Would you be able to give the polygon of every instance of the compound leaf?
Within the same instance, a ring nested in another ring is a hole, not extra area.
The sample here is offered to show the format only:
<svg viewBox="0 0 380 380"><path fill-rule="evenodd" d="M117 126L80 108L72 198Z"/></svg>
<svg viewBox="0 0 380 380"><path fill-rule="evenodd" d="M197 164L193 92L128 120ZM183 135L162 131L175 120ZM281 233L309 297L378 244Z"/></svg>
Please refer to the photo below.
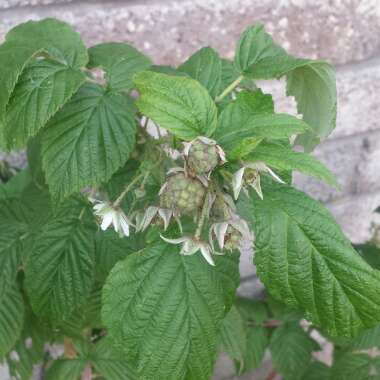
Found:
<svg viewBox="0 0 380 380"><path fill-rule="evenodd" d="M106 338L99 341L94 347L91 354L91 361L96 371L97 372L102 375L108 380L136 380L138 379L135 368L130 364L124 354L119 352L113 348L110 339Z"/></svg>
<svg viewBox="0 0 380 380"><path fill-rule="evenodd" d="M180 256L178 247L159 242L129 256L114 267L104 287L102 316L111 338L136 363L139 376L144 378L187 379L199 380L208 379L211 375L217 347L217 334L225 314L231 306L238 280L238 269L237 254L216 257L216 267L208 266L198 254L191 256Z"/></svg>
<svg viewBox="0 0 380 380"><path fill-rule="evenodd" d="M12 286L9 286L4 290L0 292L0 361L14 345L20 336L23 327L24 313L24 303L22 295L17 285L13 284Z"/></svg>
<svg viewBox="0 0 380 380"><path fill-rule="evenodd" d="M80 220L79 216L84 205L75 200L69 200L63 209L58 212L56 217L47 223L37 237L29 255L25 270L26 276L26 286L33 309L36 314L49 319L55 323L68 318L73 311L84 304L91 290L94 279L94 252L95 248L93 224L87 218L85 212Z"/></svg>
<svg viewBox="0 0 380 380"><path fill-rule="evenodd" d="M222 344L222 348L230 357L238 362L242 366L244 362L244 357L246 345L246 338L247 332L246 325L245 321L235 306L233 306L223 321L220 331L220 339Z"/></svg>
<svg viewBox="0 0 380 380"><path fill-rule="evenodd" d="M9 148L20 148L24 147L28 138L36 135L39 130L44 127L47 122L69 99L78 89L85 79L84 74L79 70L56 61L43 59L45 60L33 60L23 71L15 87L7 107L4 134Z"/></svg>
<svg viewBox="0 0 380 380"><path fill-rule="evenodd" d="M90 59L88 66L91 68L100 67L104 69L106 73L105 78L110 88L115 91L130 91L133 87L133 78L136 73L148 69L151 65L150 59L133 47L125 43L103 43L92 47L88 50Z"/></svg>
<svg viewBox="0 0 380 380"><path fill-rule="evenodd" d="M263 189L264 201L259 200L251 191L252 200L242 200L238 208L250 221L255 232L255 261L259 277L273 296L291 306L303 309L314 324L321 326L330 336L344 336L351 337L357 335L360 331L373 326L380 320L380 272L371 268L352 247L329 212L320 204L301 192L287 186L273 183Z"/></svg>
<svg viewBox="0 0 380 380"><path fill-rule="evenodd" d="M303 119L313 128L298 138L297 142L306 148L305 150L310 151L318 144L320 140L328 136L336 126L336 112L337 98L335 74L333 67L326 62L307 59L299 59L287 54L285 50L275 43L262 25L255 25L247 29L243 34L238 44L235 59L235 65L240 72L255 79L264 79L279 78L286 75L287 83L287 96L295 96L298 112L303 115Z"/></svg>
<svg viewBox="0 0 380 380"><path fill-rule="evenodd" d="M134 147L136 127L133 113L130 108L126 97L117 93L108 92L99 85L88 83L81 87L77 93L63 109L56 114L42 134L42 147L43 165L50 191L56 199L61 199L75 192L79 192L83 187L94 185L105 182L126 162Z"/></svg>
<svg viewBox="0 0 380 380"><path fill-rule="evenodd" d="M295 380L301 378L304 372L310 364L312 351L318 348L316 344L300 326L296 322L282 325L276 329L271 337L270 344L270 349L274 367L287 379Z"/></svg>
<svg viewBox="0 0 380 380"><path fill-rule="evenodd" d="M206 47L199 50L191 56L188 60L178 67L179 71L186 73L192 78L201 83L208 91L213 99L217 96L220 90L222 74L222 62L217 52L213 49L209 47Z"/></svg>
<svg viewBox="0 0 380 380"><path fill-rule="evenodd" d="M145 115L150 118L161 127L171 132L177 136L185 140L190 140L200 135L209 136L214 132L217 124L217 110L215 104L205 88L200 83L193 79L185 77L173 76L147 71L136 74L134 82L140 94L137 104L140 111Z"/></svg>

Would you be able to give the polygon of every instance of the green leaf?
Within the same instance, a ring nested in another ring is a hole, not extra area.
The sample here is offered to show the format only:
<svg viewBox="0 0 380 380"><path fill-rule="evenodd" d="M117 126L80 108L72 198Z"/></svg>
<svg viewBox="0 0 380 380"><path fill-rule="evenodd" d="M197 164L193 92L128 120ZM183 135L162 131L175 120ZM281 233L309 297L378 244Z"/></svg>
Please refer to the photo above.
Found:
<svg viewBox="0 0 380 380"><path fill-rule="evenodd" d="M133 78L136 73L148 69L151 65L150 59L133 47L125 43L103 43L92 47L88 50L90 59L88 66L90 68L100 67L104 69L106 73L105 78L110 88L115 91L130 91L133 87Z"/></svg>
<svg viewBox="0 0 380 380"><path fill-rule="evenodd" d="M377 356L372 358L366 354L362 353L346 353L341 356L338 359L334 364L331 371L331 380L379 380L380 378L379 374L380 370L380 360Z"/></svg>
<svg viewBox="0 0 380 380"><path fill-rule="evenodd" d="M301 120L293 116L285 114L265 114L251 115L247 117L242 114L237 116L236 110L233 109L233 104L225 108L220 116L218 127L213 137L223 148L227 153L235 148L243 139L252 138L257 138L280 139L288 138L293 135L303 133L311 128Z"/></svg>
<svg viewBox="0 0 380 380"><path fill-rule="evenodd" d="M244 90L237 93L235 102L233 103L235 107L234 113L240 112L243 114L243 118L260 114L274 114L274 105L273 100L271 95L263 93L261 89L258 89L254 91L250 91Z"/></svg>
<svg viewBox="0 0 380 380"><path fill-rule="evenodd" d="M42 225L45 215L45 211L49 206L47 202L44 205L45 210L41 211L38 206L39 199L32 197L32 189L28 187L27 189L22 189L21 193L16 196L0 200L0 228L1 232L0 237L0 293L4 291L9 286L15 283L16 277L26 251L30 250L29 241L30 236ZM23 178L22 181L18 180L13 184L23 186ZM16 178L21 179L21 172Z"/></svg>
<svg viewBox="0 0 380 380"><path fill-rule="evenodd" d="M319 143L320 139L327 137L336 126L336 111L337 99L335 73L333 67L326 62L295 58L287 54L284 49L277 45L265 31L262 25L258 25L248 28L243 34L237 48L235 60L235 65L242 73L256 79L264 79L279 78L286 75L287 79L287 96L294 96L297 102L298 113L303 115L303 118L313 129L298 138L297 142L305 147L307 151L311 150Z"/></svg>
<svg viewBox="0 0 380 380"><path fill-rule="evenodd" d="M273 364L276 370L282 374L287 379L295 380L301 378L303 373L309 366L311 359L311 354L316 347L314 342L303 329L299 326L298 322L281 325L281 326L276 329L271 337L270 344L270 352L271 350Z"/></svg>
<svg viewBox="0 0 380 380"><path fill-rule="evenodd" d="M65 206L56 217L46 224L41 232L37 237L29 255L25 270L26 278L26 286L33 309L39 315L50 320L54 323L68 318L73 311L84 304L91 290L94 279L94 231L93 224L87 220L86 213L82 216L82 220L78 217L82 209L80 202L70 200L70 203Z"/></svg>
<svg viewBox="0 0 380 380"><path fill-rule="evenodd" d="M321 362L317 361L313 361L308 368L304 373L302 377L302 380L331 380L331 368L329 367L325 364Z"/></svg>
<svg viewBox="0 0 380 380"><path fill-rule="evenodd" d="M42 50L46 51L51 58L75 68L80 68L86 65L88 60L88 56L87 51L78 33L73 30L69 25L56 19L48 18L40 21L30 21L20 24L7 33L6 38L6 42L11 42L19 44L32 49L36 52Z"/></svg>
<svg viewBox="0 0 380 380"><path fill-rule="evenodd" d="M171 132L180 138L186 140L190 140L198 136L210 136L215 130L217 123L217 110L215 104L205 88L198 82L190 78L176 76L172 76L147 71L136 74L134 82L140 94L137 105L142 114L150 118L161 127Z"/></svg>
<svg viewBox="0 0 380 380"><path fill-rule="evenodd" d="M85 79L84 74L79 70L52 60L33 60L24 70L15 87L7 107L4 133L9 148L20 148L24 147L29 137L35 136L40 129L44 127L47 122L71 97L78 89Z"/></svg>
<svg viewBox="0 0 380 380"><path fill-rule="evenodd" d="M143 234L134 234L125 239L120 238L116 232L112 230L106 231L99 231L96 236L96 251L95 256L97 277L99 281L105 281L109 273L117 262L124 259L129 255L145 247L146 243Z"/></svg>
<svg viewBox="0 0 380 380"><path fill-rule="evenodd" d="M136 380L138 379L136 371L133 367L128 361L124 354L120 353L113 348L109 339L108 338L104 338L97 343L94 347L91 354L91 361L94 367L96 372L104 376L108 380Z"/></svg>
<svg viewBox="0 0 380 380"><path fill-rule="evenodd" d="M23 170L18 173L10 178L9 181L4 184L0 184L0 200L12 198L19 198L22 194L26 187L30 184L31 180L31 174L29 170Z"/></svg>
<svg viewBox="0 0 380 380"><path fill-rule="evenodd" d="M0 93L0 147L4 149L6 148L4 135L5 117L5 110L12 92L17 82L18 78L25 66L35 53L33 49L18 45L14 43L5 43L0 46L0 83L2 90Z"/></svg>
<svg viewBox="0 0 380 380"><path fill-rule="evenodd" d="M357 350L361 350L370 349L374 347L379 347L380 349L380 324L379 324L374 327L368 330L366 330L361 334L349 342L348 346L352 349Z"/></svg>
<svg viewBox="0 0 380 380"><path fill-rule="evenodd" d="M129 108L127 98L120 94L108 92L100 86L88 83L80 88L78 92L64 108L56 114L42 134L42 147L43 165L50 191L56 199L61 199L73 193L78 192L85 186L97 185L111 178L112 174L126 162L134 147L136 128L133 113Z"/></svg>
<svg viewBox="0 0 380 380"><path fill-rule="evenodd" d="M51 58L74 68L79 68L83 66L87 63L88 58L86 49L77 33L73 31L70 26L60 21L52 19L47 19L40 21L30 21L19 25L12 29L6 36L6 42L0 45L0 86L2 90L0 94L0 145L2 141L2 125L4 125L5 110L11 95L21 73L26 65L34 55L48 54Z"/></svg>
<svg viewBox="0 0 380 380"><path fill-rule="evenodd" d="M12 349L12 351L8 354L7 359L10 375L19 380L30 380L32 377L34 366L42 361L44 352L45 339L46 335L44 330L30 310L26 313L23 330L21 336Z"/></svg>
<svg viewBox="0 0 380 380"><path fill-rule="evenodd" d="M14 345L20 336L23 327L24 313L24 302L20 291L17 285L13 283L13 285L0 292L0 361Z"/></svg>
<svg viewBox="0 0 380 380"><path fill-rule="evenodd" d="M235 306L233 306L223 321L220 331L220 338L222 345L222 350L226 352L230 357L238 362L241 367L244 362L244 356L246 345L246 334L247 336L246 326L245 322L241 315Z"/></svg>
<svg viewBox="0 0 380 380"><path fill-rule="evenodd" d="M39 187L46 187L46 183L45 176L42 166L41 142L38 135L37 137L30 139L27 146L27 152L28 168L33 182Z"/></svg>
<svg viewBox="0 0 380 380"><path fill-rule="evenodd" d="M261 142L263 138L280 139L307 130L309 127L299 119L290 115L282 114L274 114L274 105L271 95L265 94L259 89L254 91L242 91L237 94L236 100L228 104L222 111L218 121L218 126L213 136L224 149L227 153L229 159L234 159L242 157L250 153Z"/></svg>
<svg viewBox="0 0 380 380"><path fill-rule="evenodd" d="M320 162L310 155L300 152L296 152L281 145L272 143L262 143L254 149L253 152L248 155L247 160L252 161L261 161L274 168L280 170L295 170L315 177L333 186L338 186L336 180L328 169Z"/></svg>
<svg viewBox="0 0 380 380"><path fill-rule="evenodd" d="M316 325L321 326L330 336L355 336L362 330L374 326L380 319L380 273L369 266L352 247L327 209L303 193L288 186L273 183L263 187L264 200L262 201L251 192L252 200L241 200L239 207L247 217L255 232L255 261L259 277L273 296L291 306L301 308L307 312L307 317Z"/></svg>
<svg viewBox="0 0 380 380"><path fill-rule="evenodd" d="M367 263L376 269L380 269L380 247L374 244L370 243L366 243L364 244L360 244L354 245L355 248Z"/></svg>
<svg viewBox="0 0 380 380"><path fill-rule="evenodd" d="M264 358L265 352L269 344L269 335L267 329L263 327L257 326L253 326L248 329L246 340L246 345L245 352L242 364L237 366L239 373L245 373L249 371L260 367Z"/></svg>
<svg viewBox="0 0 380 380"><path fill-rule="evenodd" d="M318 144L320 139L326 138L336 126L337 98L335 71L331 65L322 61L315 61L304 65L301 65L287 74L287 96L294 96L297 102L297 107L298 113L303 115L303 119L313 128L313 130L299 137L297 142L305 147L305 151L310 151Z"/></svg>
<svg viewBox="0 0 380 380"><path fill-rule="evenodd" d="M259 89L254 91L249 91L243 90L236 94L236 100L226 105L221 114L218 125L213 137L217 139L219 143L223 145L228 154L228 158L232 160L243 157L249 153L262 141L263 137L258 137L232 138L231 140L223 139L223 135L231 131L235 131L248 122L250 117L262 114L274 114L274 105L271 95L265 94Z"/></svg>
<svg viewBox="0 0 380 380"><path fill-rule="evenodd" d="M7 287L15 283L17 272L21 263L22 253L23 247L21 239L27 229L18 228L13 226L5 226L1 228L0 241L0 293L4 292Z"/></svg>
<svg viewBox="0 0 380 380"><path fill-rule="evenodd" d="M216 257L216 267L209 266L199 254L191 256L180 256L178 247L160 242L127 257L113 268L104 288L102 317L111 337L115 344L126 351L127 356L137 365L139 377L145 378L186 379L197 380L208 379L211 375L216 354L217 334L226 313L231 306L239 278L237 254Z"/></svg>
<svg viewBox="0 0 380 380"><path fill-rule="evenodd" d="M103 327L101 320L101 306L102 288L103 284L96 283L84 303L78 308L72 312L68 318L59 323L58 328L63 335L78 339L83 338L83 331L89 328L98 329Z"/></svg>
<svg viewBox="0 0 380 380"><path fill-rule="evenodd" d="M247 327L246 340L245 346L243 349L243 359L241 363L235 362L238 374L244 373L257 368L260 366L264 358L265 352L269 344L269 333L267 328L262 326L263 322L268 318L268 313L265 304L261 302L240 298L236 302L237 309L244 319Z"/></svg>
<svg viewBox="0 0 380 380"><path fill-rule="evenodd" d="M235 56L235 67L242 73L255 72L256 68L263 60L276 58L275 57L284 55L287 53L282 48L275 44L269 34L266 33L263 25L259 24L247 28L242 35L237 46Z"/></svg>
<svg viewBox="0 0 380 380"><path fill-rule="evenodd" d="M59 359L53 362L53 365L49 369L46 374L46 380L78 380L83 372L86 366L86 360L81 358L79 359Z"/></svg>
<svg viewBox="0 0 380 380"><path fill-rule="evenodd" d="M208 91L213 99L218 95L220 91L222 71L222 62L217 52L213 49L209 47L206 47L199 50L191 56L188 60L178 67L179 71L186 73L192 78L201 83Z"/></svg>

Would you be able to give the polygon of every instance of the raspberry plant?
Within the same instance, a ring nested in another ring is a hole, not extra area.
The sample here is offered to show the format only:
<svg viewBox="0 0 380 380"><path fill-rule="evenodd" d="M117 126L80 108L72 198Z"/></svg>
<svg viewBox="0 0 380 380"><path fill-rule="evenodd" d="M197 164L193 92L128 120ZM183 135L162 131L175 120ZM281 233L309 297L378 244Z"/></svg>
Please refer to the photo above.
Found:
<svg viewBox="0 0 380 380"><path fill-rule="evenodd" d="M122 43L105 43L86 49L78 34L61 21L49 19L21 24L10 31L0 49L0 143L2 150L27 150L28 166L18 173L4 164L1 168L0 205L0 358L6 359L14 379L29 380L35 363L43 363L47 380L134 379L210 379L219 349L227 352L234 360L239 373L259 366L269 345L275 368L287 379L321 379L330 369L310 357L317 344L299 324L301 318L309 320L309 331L317 330L335 342L348 342L380 322L380 273L357 253L330 214L323 206L292 186L292 171L298 171L337 186L329 170L308 153L336 127L336 93L334 69L326 62L292 57L273 41L260 24L248 28L238 41L234 61L223 59L209 46L196 52L179 67L158 66L132 46ZM235 297L239 281L239 245L254 235L254 263L259 277L272 297L264 303ZM259 89L257 79L286 78L288 96L296 98L299 117L275 112L272 96ZM349 352L350 371L333 370L333 379L363 379L352 369L356 364L366 376L372 376L378 363ZM64 352L58 357L45 352L45 343L64 345Z"/></svg>

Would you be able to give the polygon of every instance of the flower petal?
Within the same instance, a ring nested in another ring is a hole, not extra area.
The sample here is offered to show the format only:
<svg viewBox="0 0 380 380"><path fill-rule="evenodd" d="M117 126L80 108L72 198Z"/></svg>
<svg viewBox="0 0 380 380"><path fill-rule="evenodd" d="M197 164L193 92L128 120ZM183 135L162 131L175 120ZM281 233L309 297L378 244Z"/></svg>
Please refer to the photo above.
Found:
<svg viewBox="0 0 380 380"><path fill-rule="evenodd" d="M198 140L205 144L210 145L212 146L217 145L217 142L214 140L204 136L200 136L195 139L196 140Z"/></svg>
<svg viewBox="0 0 380 380"><path fill-rule="evenodd" d="M162 195L162 194L167 186L168 184L166 181L161 187L158 194L159 196Z"/></svg>
<svg viewBox="0 0 380 380"><path fill-rule="evenodd" d="M227 222L222 222L220 223L216 223L214 226L214 230L218 243L219 247L223 250L224 246L225 237L229 223Z"/></svg>
<svg viewBox="0 0 380 380"><path fill-rule="evenodd" d="M114 217L114 213L115 212L111 211L107 213L103 216L103 217L101 225L101 228L103 231L107 229L113 222Z"/></svg>
<svg viewBox="0 0 380 380"><path fill-rule="evenodd" d="M260 179L260 175L257 175L257 176L254 181L250 184L254 189L260 198L263 199L263 195L261 187Z"/></svg>
<svg viewBox="0 0 380 380"><path fill-rule="evenodd" d="M130 232L130 231L129 227L130 223L128 219L125 214L121 213L119 215L119 219L120 223L121 231L124 235L128 237Z"/></svg>
<svg viewBox="0 0 380 380"><path fill-rule="evenodd" d="M190 149L194 140L190 142L183 142L184 147L183 150L183 154L186 156L190 155L189 154Z"/></svg>
<svg viewBox="0 0 380 380"><path fill-rule="evenodd" d="M217 146L217 151L222 165L223 164L227 162L227 161L225 153L223 149L218 145Z"/></svg>
<svg viewBox="0 0 380 380"><path fill-rule="evenodd" d="M136 232L140 232L141 231L144 219L144 213L139 211L139 212L136 213L134 219L135 217Z"/></svg>
<svg viewBox="0 0 380 380"><path fill-rule="evenodd" d="M168 227L170 223L171 218L173 215L173 211L169 209L167 209L159 208L158 211L159 215L164 222L164 229L165 231Z"/></svg>
<svg viewBox="0 0 380 380"><path fill-rule="evenodd" d="M276 175L267 165L266 170L277 182L284 184L285 182L277 175Z"/></svg>
<svg viewBox="0 0 380 380"><path fill-rule="evenodd" d="M210 265L215 266L215 265L214 261L212 257L210 248L208 245L202 244L200 247L201 253L202 255L205 259Z"/></svg>
<svg viewBox="0 0 380 380"><path fill-rule="evenodd" d="M192 255L194 254L200 249L201 245L199 242L194 240L190 238L188 238L184 243L180 252L181 255Z"/></svg>
<svg viewBox="0 0 380 380"><path fill-rule="evenodd" d="M208 188L208 183L209 185L208 181L207 177L206 177L202 175L198 175L196 176L199 181L201 182L204 187Z"/></svg>
<svg viewBox="0 0 380 380"><path fill-rule="evenodd" d="M239 196L243 183L243 176L245 171L245 167L243 167L240 169L233 175L232 182L233 191L235 200L237 200Z"/></svg>
<svg viewBox="0 0 380 380"><path fill-rule="evenodd" d="M160 234L160 237L166 242L172 244L179 244L183 243L189 239L190 238L185 236L175 239L171 239L167 238Z"/></svg>
<svg viewBox="0 0 380 380"><path fill-rule="evenodd" d="M153 219L156 215L159 210L159 208L155 206L152 206L148 207L144 215L141 227L141 231L144 231L151 223Z"/></svg>
<svg viewBox="0 0 380 380"><path fill-rule="evenodd" d="M181 172L185 172L184 168L180 167L174 167L170 169L169 169L167 173L167 175L173 174Z"/></svg>

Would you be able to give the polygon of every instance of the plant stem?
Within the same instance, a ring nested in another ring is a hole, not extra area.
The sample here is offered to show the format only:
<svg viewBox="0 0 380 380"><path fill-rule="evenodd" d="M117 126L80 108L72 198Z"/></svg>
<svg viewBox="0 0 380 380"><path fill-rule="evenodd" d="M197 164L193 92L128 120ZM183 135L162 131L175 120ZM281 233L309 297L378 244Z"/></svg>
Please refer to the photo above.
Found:
<svg viewBox="0 0 380 380"><path fill-rule="evenodd" d="M77 354L75 348L71 339L65 336L64 339L64 357L68 359L73 359L77 357Z"/></svg>
<svg viewBox="0 0 380 380"><path fill-rule="evenodd" d="M209 196L208 198L209 193L206 193L205 200L203 204L203 205L200 218L199 220L195 234L195 238L198 239L200 238L202 230L206 217L209 206Z"/></svg>
<svg viewBox="0 0 380 380"><path fill-rule="evenodd" d="M224 90L220 95L216 97L215 101L218 102L219 102L231 92L239 85L244 78L242 75L241 75Z"/></svg>
<svg viewBox="0 0 380 380"><path fill-rule="evenodd" d="M274 370L272 370L268 375L266 379L267 380L274 380L277 376L277 372Z"/></svg>
<svg viewBox="0 0 380 380"><path fill-rule="evenodd" d="M149 174L151 173L153 169L161 164L162 160L162 158L160 158L155 165L153 165L150 169L145 172L138 175L128 184L124 190L115 201L112 206L114 207L118 207L127 193L134 187L136 183L142 179L142 186L146 181L147 179Z"/></svg>
<svg viewBox="0 0 380 380"><path fill-rule="evenodd" d="M119 196L113 204L113 207L118 207L127 193L131 190L136 183L145 176L145 173L141 173L133 179L125 188L124 190Z"/></svg>
<svg viewBox="0 0 380 380"><path fill-rule="evenodd" d="M81 377L81 380L92 380L92 369L91 365L87 365L84 370Z"/></svg>

